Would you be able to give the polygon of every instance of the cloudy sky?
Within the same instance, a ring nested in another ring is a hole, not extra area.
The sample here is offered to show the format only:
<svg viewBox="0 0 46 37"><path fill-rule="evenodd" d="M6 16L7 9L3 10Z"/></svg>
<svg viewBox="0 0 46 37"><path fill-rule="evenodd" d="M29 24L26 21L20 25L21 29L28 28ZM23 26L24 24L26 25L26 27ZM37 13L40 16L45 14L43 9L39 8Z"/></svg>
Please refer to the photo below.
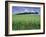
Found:
<svg viewBox="0 0 46 37"><path fill-rule="evenodd" d="M18 13L29 12L40 12L40 7L26 7L20 6L22 7L18 6L13 6L12 9L12 13Z"/></svg>

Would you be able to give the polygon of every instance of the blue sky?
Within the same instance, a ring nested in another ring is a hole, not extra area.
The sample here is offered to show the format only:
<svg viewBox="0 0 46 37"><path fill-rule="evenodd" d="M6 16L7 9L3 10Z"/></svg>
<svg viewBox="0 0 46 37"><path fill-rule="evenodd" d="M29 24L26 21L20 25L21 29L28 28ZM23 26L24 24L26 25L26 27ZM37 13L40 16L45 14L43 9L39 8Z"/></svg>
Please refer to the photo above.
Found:
<svg viewBox="0 0 46 37"><path fill-rule="evenodd" d="M12 9L12 13L18 13L29 12L38 12L39 14L40 10L40 7L29 7L17 6L13 6Z"/></svg>

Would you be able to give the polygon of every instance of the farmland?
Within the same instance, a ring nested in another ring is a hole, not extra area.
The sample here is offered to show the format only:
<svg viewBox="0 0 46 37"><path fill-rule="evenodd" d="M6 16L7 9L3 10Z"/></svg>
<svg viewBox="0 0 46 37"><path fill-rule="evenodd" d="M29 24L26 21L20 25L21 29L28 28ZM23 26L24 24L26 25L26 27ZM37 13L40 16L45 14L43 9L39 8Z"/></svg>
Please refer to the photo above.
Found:
<svg viewBox="0 0 46 37"><path fill-rule="evenodd" d="M23 15L25 14L21 15L17 15L13 14L12 17L12 30L27 30L36 29L40 29L40 15L34 14L27 14Z"/></svg>

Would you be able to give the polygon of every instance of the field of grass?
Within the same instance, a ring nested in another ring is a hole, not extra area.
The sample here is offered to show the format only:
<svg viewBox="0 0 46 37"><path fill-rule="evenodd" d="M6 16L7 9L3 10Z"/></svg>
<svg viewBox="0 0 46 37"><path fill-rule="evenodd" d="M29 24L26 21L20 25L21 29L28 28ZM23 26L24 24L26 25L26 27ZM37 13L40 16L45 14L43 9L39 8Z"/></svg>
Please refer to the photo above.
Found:
<svg viewBox="0 0 46 37"><path fill-rule="evenodd" d="M36 29L40 29L40 15L31 14L19 15L14 15L16 14L12 15L12 30L27 30Z"/></svg>

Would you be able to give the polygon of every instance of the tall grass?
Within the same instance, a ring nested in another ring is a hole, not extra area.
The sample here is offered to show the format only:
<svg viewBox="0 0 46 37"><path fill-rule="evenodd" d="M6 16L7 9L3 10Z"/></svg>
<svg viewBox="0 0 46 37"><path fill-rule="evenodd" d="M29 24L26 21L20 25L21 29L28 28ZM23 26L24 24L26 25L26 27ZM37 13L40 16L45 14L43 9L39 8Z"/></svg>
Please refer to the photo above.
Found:
<svg viewBox="0 0 46 37"><path fill-rule="evenodd" d="M35 15L31 14L19 15L14 15L16 14L12 15L12 29L15 30L27 30L36 29L40 29L40 15L37 15L33 14Z"/></svg>

